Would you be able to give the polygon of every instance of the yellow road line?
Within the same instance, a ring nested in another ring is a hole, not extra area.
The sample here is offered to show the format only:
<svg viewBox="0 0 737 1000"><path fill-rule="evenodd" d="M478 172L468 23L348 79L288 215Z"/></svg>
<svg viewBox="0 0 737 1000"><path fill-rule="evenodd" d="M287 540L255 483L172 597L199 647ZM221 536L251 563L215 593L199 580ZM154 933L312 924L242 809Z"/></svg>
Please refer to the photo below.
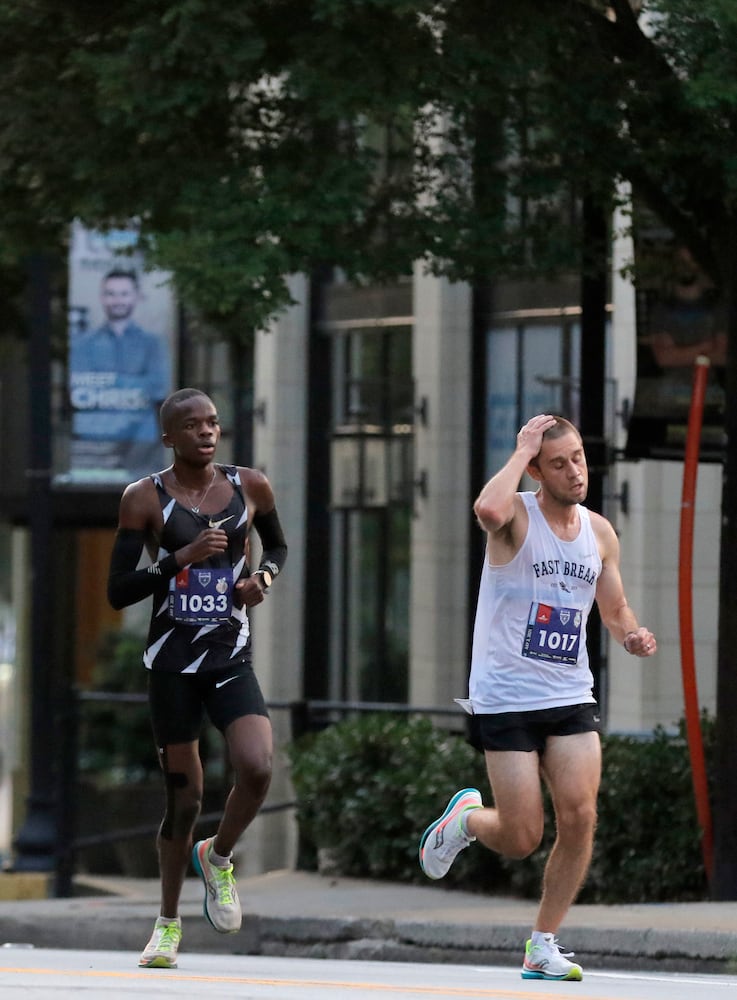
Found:
<svg viewBox="0 0 737 1000"><path fill-rule="evenodd" d="M357 991L357 990L408 995L479 998L499 998L515 1000L593 1000L577 988L575 994L563 994L557 985L553 992L543 992L537 987L533 991L486 988L465 988L422 986L404 986L382 983L369 983L322 980L261 978L252 976L188 975L175 970L145 969L130 972L102 970L67 970L15 967L0 967L0 973L11 974L67 976L85 978L103 978L123 980L158 980L199 983L222 983L255 986L306 988L330 988Z"/></svg>

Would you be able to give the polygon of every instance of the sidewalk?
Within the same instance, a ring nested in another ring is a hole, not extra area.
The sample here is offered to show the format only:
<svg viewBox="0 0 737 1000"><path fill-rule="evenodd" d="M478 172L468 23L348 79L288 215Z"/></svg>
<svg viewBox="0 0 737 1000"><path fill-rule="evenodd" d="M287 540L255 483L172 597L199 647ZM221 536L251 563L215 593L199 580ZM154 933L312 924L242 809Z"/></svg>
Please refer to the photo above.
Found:
<svg viewBox="0 0 737 1000"><path fill-rule="evenodd" d="M182 899L183 939L181 952L205 952L431 962L518 965L536 908L536 902L480 895L443 888L441 884L409 885L323 876L308 872L282 870L238 880L244 918L240 934L217 935L202 916L202 889L195 877L186 880ZM560 934L562 945L574 952L585 969L640 969L671 971L737 973L737 902L606 905L574 905ZM0 943L29 943L37 947L129 950L137 955L146 943L158 910L158 881L87 877L76 880L79 895L68 899L0 900Z"/></svg>

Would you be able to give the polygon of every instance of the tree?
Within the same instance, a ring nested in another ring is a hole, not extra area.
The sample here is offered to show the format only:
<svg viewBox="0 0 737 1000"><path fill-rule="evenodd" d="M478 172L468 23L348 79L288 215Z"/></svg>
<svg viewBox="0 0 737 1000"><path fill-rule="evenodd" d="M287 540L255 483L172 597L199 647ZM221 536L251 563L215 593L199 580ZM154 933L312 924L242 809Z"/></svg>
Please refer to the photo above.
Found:
<svg viewBox="0 0 737 1000"><path fill-rule="evenodd" d="M406 272L419 259L435 272L477 283L492 275L547 275L582 264L581 204L608 212L622 180L674 232L729 297L730 326L725 431L728 443L737 440L737 70L737 10L732 0L563 0L547 5L528 0L250 0L229 6L200 0L122 0L112 7L83 0L7 0L0 9L0 234L11 251L49 241L61 243L71 217L102 227L138 218L153 262L172 271L181 298L235 341L243 341L289 301L284 275L325 264L340 265L353 280L382 280ZM730 658L737 643L736 584L729 563L737 538L737 454L728 447L724 473L719 660L715 894L737 898L737 793L732 791L731 764L737 757L737 687L730 683Z"/></svg>
<svg viewBox="0 0 737 1000"><path fill-rule="evenodd" d="M444 4L370 1L347 5L332 0L247 2L228 8L197 0L126 1L110 9L75 0L60 9L52 0L10 1L0 9L0 134L2 227L11 246L39 240L62 240L71 216L102 227L138 219L153 262L172 270L181 296L221 324L230 316L244 329L261 326L288 301L284 275L324 262L337 263L352 277L379 280L409 271L416 258L455 278L497 267L550 270L566 241L550 239L548 197L555 201L562 176L549 142L540 170L511 172L498 166L510 152L525 158L519 123L532 113L531 88L523 79L534 57L534 4L506 5L510 13L501 23L491 2ZM534 192L539 209L512 229L506 225L503 209L514 177L518 195ZM466 159L470 151L476 160L478 184L470 183ZM541 264L531 260L531 244L547 252Z"/></svg>
<svg viewBox="0 0 737 1000"><path fill-rule="evenodd" d="M51 0L9 0L0 11L0 132L2 229L10 246L47 236L62 238L71 215L101 226L138 218L156 261L172 266L184 295L215 315L242 313L259 325L287 301L283 275L326 261L373 280L406 272L417 258L452 278L484 273L544 273L575 265L581 192L610 204L614 180L625 178L721 282L730 241L731 125L735 101L730 55L736 16L727 0L706 0L695 15L687 0L650 0L651 32L646 35L627 1L564 0L548 13L531 0L355 0L311 0L296 6L287 0L249 0L229 8L198 0L125 0L111 9L77 0L60 7Z"/></svg>

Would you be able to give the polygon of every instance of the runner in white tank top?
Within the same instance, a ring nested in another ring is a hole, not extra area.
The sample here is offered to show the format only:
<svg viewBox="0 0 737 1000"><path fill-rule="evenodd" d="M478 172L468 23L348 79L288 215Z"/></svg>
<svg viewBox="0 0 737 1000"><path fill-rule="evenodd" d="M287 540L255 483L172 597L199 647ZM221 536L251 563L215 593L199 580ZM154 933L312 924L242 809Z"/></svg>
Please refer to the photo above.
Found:
<svg viewBox="0 0 737 1000"><path fill-rule="evenodd" d="M588 472L582 439L576 427L561 417L540 414L528 421L518 434L516 448L503 468L483 487L473 509L488 538L475 623L468 705L474 715L473 727L485 754L494 807L484 808L479 790L467 787L454 794L443 814L428 826L420 841L420 865L430 878L442 878L459 852L477 838L487 848L509 857L524 858L536 850L542 840L545 819L541 778L550 790L555 812L556 838L546 864L542 895L531 937L527 941L521 974L524 979L581 980L583 970L558 948L556 934L585 877L592 853L601 760L598 709L594 700L586 644L586 623L595 599L605 628L633 655L649 657L657 650L654 634L640 625L626 600L619 568L619 543L613 527L604 517L583 507L588 487ZM538 483L537 493L517 491L525 471Z"/></svg>
<svg viewBox="0 0 737 1000"><path fill-rule="evenodd" d="M469 696L475 714L523 711L593 702L591 673L586 645L586 622L594 601L596 584L603 567L587 509L579 504L575 508L581 526L578 535L570 541L560 539L547 524L535 494L528 492L520 494L529 518L527 532L521 548L508 563L492 565L487 556L482 572L474 632Z"/></svg>

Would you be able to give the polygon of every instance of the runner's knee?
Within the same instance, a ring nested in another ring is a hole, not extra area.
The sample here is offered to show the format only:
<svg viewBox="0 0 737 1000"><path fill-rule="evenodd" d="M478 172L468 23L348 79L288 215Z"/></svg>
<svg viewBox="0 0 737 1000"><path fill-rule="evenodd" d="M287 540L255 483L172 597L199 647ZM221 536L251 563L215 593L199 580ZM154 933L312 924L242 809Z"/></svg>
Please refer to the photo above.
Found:
<svg viewBox="0 0 737 1000"><path fill-rule="evenodd" d="M566 838L579 839L592 835L596 825L597 815L595 803L584 801L558 808L556 816L556 827L559 838Z"/></svg>
<svg viewBox="0 0 737 1000"><path fill-rule="evenodd" d="M506 832L503 854L507 857L517 860L524 859L533 853L541 844L544 830L543 823L532 820L526 821L518 822Z"/></svg>
<svg viewBox="0 0 737 1000"><path fill-rule="evenodd" d="M531 837L527 838L523 836L517 835L511 844L509 848L504 851L504 855L515 860L521 860L531 855L540 846L541 838L535 838Z"/></svg>
<svg viewBox="0 0 737 1000"><path fill-rule="evenodd" d="M240 759L237 764L233 762L235 783L237 788L248 793L253 798L263 800L268 792L272 775L272 761L270 753L257 757L248 757Z"/></svg>

